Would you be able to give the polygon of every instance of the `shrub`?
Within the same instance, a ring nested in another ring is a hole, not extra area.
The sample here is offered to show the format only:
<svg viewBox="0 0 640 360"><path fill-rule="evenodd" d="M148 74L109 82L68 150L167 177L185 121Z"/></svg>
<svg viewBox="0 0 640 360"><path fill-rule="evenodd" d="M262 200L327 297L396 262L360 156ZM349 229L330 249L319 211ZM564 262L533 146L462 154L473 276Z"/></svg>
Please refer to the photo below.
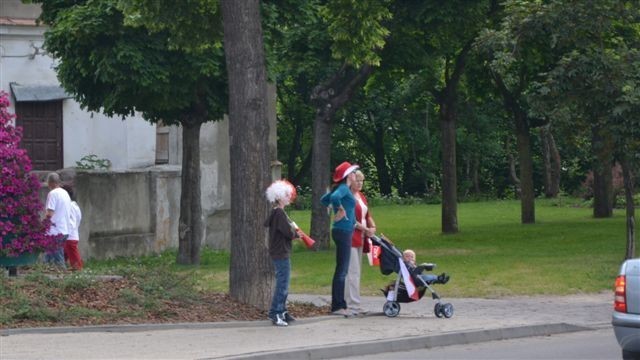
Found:
<svg viewBox="0 0 640 360"><path fill-rule="evenodd" d="M102 170L109 170L111 166L111 161L107 159L103 159L99 158L94 154L83 156L80 161L76 161L76 168L84 170L93 170L97 169Z"/></svg>
<svg viewBox="0 0 640 360"><path fill-rule="evenodd" d="M30 159L25 150L18 147L22 136L22 129L12 125L12 120L16 117L8 111L9 101L6 93L0 90L0 167L1 171L0 184L0 240L0 256L17 256L24 253L30 253L49 250L55 246L54 238L46 235L49 224L40 220L40 213L43 207L38 194L41 185L35 175L29 173L32 167Z"/></svg>

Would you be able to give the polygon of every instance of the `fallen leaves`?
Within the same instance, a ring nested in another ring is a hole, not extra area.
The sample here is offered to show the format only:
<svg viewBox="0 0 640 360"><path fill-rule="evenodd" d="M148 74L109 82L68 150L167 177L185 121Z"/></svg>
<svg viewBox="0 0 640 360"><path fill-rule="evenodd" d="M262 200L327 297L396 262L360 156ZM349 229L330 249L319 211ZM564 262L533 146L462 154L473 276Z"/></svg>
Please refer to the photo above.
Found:
<svg viewBox="0 0 640 360"><path fill-rule="evenodd" d="M225 293L204 292L195 290L187 296L163 297L161 293L150 293L143 291L144 287L139 278L135 276L131 278L124 277L116 280L88 281L80 285L64 286L60 279L49 282L31 281L24 277L15 279L3 277L0 292L0 308L4 309L0 316L0 327L5 328L100 325L105 324L164 323L245 321L267 320L267 313L253 306L235 300ZM303 318L329 314L328 306L318 307L312 304L292 302L288 306L289 311L294 317Z"/></svg>

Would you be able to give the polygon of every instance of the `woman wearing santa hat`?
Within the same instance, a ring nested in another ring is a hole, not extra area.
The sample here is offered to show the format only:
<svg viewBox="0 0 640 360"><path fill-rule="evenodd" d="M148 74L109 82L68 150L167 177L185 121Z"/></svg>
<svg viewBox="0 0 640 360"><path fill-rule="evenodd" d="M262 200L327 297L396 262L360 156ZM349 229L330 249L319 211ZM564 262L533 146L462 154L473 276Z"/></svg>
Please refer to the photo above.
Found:
<svg viewBox="0 0 640 360"><path fill-rule="evenodd" d="M332 295L331 312L336 315L351 316L354 312L348 311L345 299L345 281L349 266L351 251L351 242L356 220L355 213L356 200L350 189L351 185L355 182L355 171L360 167L357 165L353 165L345 161L336 167L332 179L334 184L332 191L324 195L321 199L322 204L326 206L332 206L334 215L332 227L332 236L333 240L336 245L336 265L332 282Z"/></svg>

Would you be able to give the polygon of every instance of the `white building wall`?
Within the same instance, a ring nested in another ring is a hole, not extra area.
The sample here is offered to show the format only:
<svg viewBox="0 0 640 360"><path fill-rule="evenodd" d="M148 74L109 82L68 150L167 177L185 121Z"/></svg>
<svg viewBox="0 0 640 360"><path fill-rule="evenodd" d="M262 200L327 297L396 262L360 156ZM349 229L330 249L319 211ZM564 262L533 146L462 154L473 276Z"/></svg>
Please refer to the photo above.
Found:
<svg viewBox="0 0 640 360"><path fill-rule="evenodd" d="M126 168L137 168L155 164L156 150L156 125L144 120L140 114L138 117L130 117L120 123L123 127L123 135L126 140L127 146L127 161ZM109 122L120 121L117 119L108 119Z"/></svg>
<svg viewBox="0 0 640 360"><path fill-rule="evenodd" d="M83 111L77 102L69 99L63 101L63 121L64 167L71 167L84 156L94 154L99 158L111 160L113 170L129 169L148 166L155 163L155 125L143 120L142 117L129 117L122 121L120 117L108 117L101 113Z"/></svg>
<svg viewBox="0 0 640 360"><path fill-rule="evenodd" d="M32 45L40 49L42 48L44 27L26 26L0 25L0 89L11 95L9 83L14 82L25 84L59 84L53 67L53 63L51 58L47 56L34 54L36 50ZM12 101L12 106L10 110L15 111Z"/></svg>
<svg viewBox="0 0 640 360"><path fill-rule="evenodd" d="M99 158L109 159L112 163L112 169L117 170L148 166L155 164L155 150L156 134L155 125L148 123L140 116L128 117L123 121L121 117L110 118L100 113L83 111L74 99L64 99L63 104L63 167L72 167L85 155L95 154ZM14 82L23 85L59 85L54 68L54 61L42 51L44 27L17 25L0 25L0 89L11 95L10 83ZM0 17L8 17L33 13L28 11L19 12L22 8L19 0L0 0L3 10ZM11 112L15 112L14 100L11 96L12 105ZM41 50L35 55L36 48Z"/></svg>

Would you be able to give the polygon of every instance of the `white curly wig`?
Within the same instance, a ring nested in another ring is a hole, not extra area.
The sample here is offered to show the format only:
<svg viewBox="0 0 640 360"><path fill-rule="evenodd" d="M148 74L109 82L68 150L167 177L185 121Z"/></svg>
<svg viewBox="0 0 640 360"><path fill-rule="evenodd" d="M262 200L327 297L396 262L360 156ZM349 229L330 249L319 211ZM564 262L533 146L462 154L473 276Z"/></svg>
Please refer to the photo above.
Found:
<svg viewBox="0 0 640 360"><path fill-rule="evenodd" d="M273 203L277 202L279 200L283 200L288 198L290 202L294 201L297 195L297 192L295 188L291 183L286 180L278 180L273 183L266 189L265 193L267 200Z"/></svg>

